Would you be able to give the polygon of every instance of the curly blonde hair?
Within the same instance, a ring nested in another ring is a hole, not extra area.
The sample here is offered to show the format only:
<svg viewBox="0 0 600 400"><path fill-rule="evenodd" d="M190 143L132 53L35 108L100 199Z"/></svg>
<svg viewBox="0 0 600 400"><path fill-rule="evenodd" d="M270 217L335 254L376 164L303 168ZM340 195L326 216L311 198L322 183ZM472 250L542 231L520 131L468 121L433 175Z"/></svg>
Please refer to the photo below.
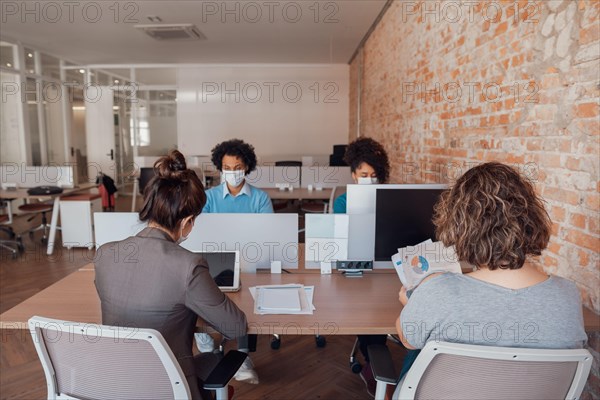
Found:
<svg viewBox="0 0 600 400"><path fill-rule="evenodd" d="M455 246L458 257L478 267L486 266L491 270L500 269L518 269L522 267L528 255L539 255L547 247L551 231L551 221L544 207L542 199L537 196L531 182L523 177L512 167L496 162L490 162L472 168L459 178L451 189L442 194L440 201L436 204L433 222L436 227L437 238L443 242L446 247Z"/></svg>

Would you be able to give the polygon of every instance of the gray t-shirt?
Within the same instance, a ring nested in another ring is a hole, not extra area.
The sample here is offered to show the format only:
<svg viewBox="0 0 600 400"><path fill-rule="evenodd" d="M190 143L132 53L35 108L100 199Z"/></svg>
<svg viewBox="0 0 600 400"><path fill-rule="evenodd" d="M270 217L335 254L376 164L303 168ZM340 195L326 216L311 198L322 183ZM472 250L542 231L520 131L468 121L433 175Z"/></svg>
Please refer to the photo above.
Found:
<svg viewBox="0 0 600 400"><path fill-rule="evenodd" d="M426 342L434 340L439 341L506 347L545 348L583 348L587 338L584 328L581 301L578 289L574 283L560 277L552 276L544 282L522 289L510 289L478 280L465 275L446 273L425 282L415 289L401 313L400 319L404 335L409 344L418 349L423 348Z"/></svg>

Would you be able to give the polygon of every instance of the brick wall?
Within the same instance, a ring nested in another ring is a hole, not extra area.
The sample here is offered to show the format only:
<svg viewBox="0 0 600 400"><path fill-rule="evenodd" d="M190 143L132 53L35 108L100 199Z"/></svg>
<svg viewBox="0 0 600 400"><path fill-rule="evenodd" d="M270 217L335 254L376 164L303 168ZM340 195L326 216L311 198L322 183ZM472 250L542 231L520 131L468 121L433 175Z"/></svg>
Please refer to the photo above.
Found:
<svg viewBox="0 0 600 400"><path fill-rule="evenodd" d="M358 75L362 76L360 96L360 134L380 140L392 156L392 183L450 182L473 164L494 160L512 164L534 179L554 223L553 236L540 261L547 272L573 279L581 289L583 302L600 313L600 184L599 180L600 158L600 21L600 0L506 1L468 1L394 1L351 66L350 132L349 140L356 138Z"/></svg>

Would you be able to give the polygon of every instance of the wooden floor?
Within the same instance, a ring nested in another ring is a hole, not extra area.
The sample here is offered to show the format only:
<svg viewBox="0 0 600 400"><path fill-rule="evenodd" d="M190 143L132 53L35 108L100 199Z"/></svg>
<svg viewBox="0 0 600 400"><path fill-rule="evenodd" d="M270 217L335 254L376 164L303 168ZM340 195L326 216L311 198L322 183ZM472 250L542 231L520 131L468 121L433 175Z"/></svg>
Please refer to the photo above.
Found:
<svg viewBox="0 0 600 400"><path fill-rule="evenodd" d="M353 336L328 336L326 348L316 348L313 336L283 336L280 350L271 350L269 336L259 336L257 352L250 354L259 375L260 385L252 385L233 381L236 391L235 399L370 399L361 378L349 370L348 357L354 341ZM84 249L73 249L69 251L57 245L54 256L46 256L44 247L39 241L39 231L32 241L27 235L23 239L26 251L14 261L8 251L0 250L0 314L78 269L93 259L93 253ZM46 398L45 378L31 339L27 331L0 330L0 399L39 399ZM123 196L117 203L117 211L129 211L131 198ZM27 222L22 218L17 218L15 229L19 232L38 221ZM390 344L399 364L402 357L402 350Z"/></svg>

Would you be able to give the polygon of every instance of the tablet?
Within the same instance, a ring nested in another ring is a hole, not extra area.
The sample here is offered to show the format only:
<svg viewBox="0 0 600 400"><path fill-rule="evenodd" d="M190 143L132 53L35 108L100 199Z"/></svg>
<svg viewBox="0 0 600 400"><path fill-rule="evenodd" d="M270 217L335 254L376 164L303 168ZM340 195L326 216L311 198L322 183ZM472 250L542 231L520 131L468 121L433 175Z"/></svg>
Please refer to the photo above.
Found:
<svg viewBox="0 0 600 400"><path fill-rule="evenodd" d="M194 252L204 258L207 262L209 267L209 271L215 282L221 291L226 292L237 292L240 288L240 272L239 251L212 251L210 252Z"/></svg>

